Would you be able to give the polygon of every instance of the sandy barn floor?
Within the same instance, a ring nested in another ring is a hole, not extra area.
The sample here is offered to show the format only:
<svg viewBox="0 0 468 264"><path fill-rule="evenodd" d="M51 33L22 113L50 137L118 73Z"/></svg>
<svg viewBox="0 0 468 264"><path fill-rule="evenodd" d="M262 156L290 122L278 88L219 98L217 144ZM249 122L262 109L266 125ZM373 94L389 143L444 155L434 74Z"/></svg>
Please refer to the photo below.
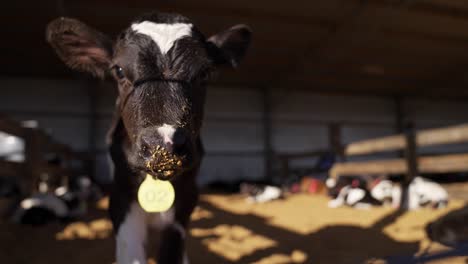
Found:
<svg viewBox="0 0 468 264"><path fill-rule="evenodd" d="M247 204L242 197L235 195L206 194L202 196L200 205L194 214L188 244L188 252L192 263L214 264L229 263L281 264L292 263L386 263L386 257L393 256L387 263L403 263L402 259L410 259L427 248L429 244L423 231L424 224L464 205L461 200L453 200L446 210L433 210L427 209L401 214L386 208L376 208L369 210L358 210L347 208L330 209L326 207L327 198L322 196L313 196L302 194L291 196L287 199L264 204ZM113 241L110 224L106 217L106 201L102 201L87 218L81 221L65 224L51 224L39 228L20 226L4 222L0 223L0 253L1 263L29 264L34 263L60 264L67 263L112 263L114 259ZM465 263L467 257L453 257L451 258L439 258L429 263ZM429 252L439 252L449 249L437 244L431 244Z"/></svg>

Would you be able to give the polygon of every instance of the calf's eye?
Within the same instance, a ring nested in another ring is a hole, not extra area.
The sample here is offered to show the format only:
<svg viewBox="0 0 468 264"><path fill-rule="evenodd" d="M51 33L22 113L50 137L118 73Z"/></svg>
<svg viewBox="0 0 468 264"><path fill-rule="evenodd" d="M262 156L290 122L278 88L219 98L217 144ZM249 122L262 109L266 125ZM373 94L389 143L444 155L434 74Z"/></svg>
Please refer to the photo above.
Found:
<svg viewBox="0 0 468 264"><path fill-rule="evenodd" d="M125 77L124 70L119 66L114 66L113 69L115 76L119 79L124 79Z"/></svg>

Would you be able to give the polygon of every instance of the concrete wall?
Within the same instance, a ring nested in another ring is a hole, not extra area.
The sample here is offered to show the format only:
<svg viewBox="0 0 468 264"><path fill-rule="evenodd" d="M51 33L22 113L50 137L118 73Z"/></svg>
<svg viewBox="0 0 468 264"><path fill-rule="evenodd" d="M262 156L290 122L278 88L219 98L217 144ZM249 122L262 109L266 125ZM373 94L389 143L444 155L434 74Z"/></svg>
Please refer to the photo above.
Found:
<svg viewBox="0 0 468 264"><path fill-rule="evenodd" d="M111 86L104 84L97 85L86 81L21 79L2 78L0 82L0 111L18 120L35 119L59 141L69 144L78 150L88 150L92 141L90 133L91 117L90 86L97 95L96 108L97 114L95 139L99 152L98 157L97 175L102 179L109 179L106 161L104 138L112 115L115 97L115 92ZM285 152L299 152L319 149L328 147L328 123L342 123L342 141L346 143L358 140L388 135L395 133L395 104L391 98L373 97L353 97L320 95L302 91L272 91L273 146L276 151ZM210 87L207 100L205 124L202 131L207 155L203 163L200 178L201 184L217 180L259 179L263 176L262 96L258 89ZM415 121L417 128L437 127L468 122L468 103L406 99L403 108L410 119ZM468 151L468 145L451 146L423 149L422 152L459 151Z"/></svg>

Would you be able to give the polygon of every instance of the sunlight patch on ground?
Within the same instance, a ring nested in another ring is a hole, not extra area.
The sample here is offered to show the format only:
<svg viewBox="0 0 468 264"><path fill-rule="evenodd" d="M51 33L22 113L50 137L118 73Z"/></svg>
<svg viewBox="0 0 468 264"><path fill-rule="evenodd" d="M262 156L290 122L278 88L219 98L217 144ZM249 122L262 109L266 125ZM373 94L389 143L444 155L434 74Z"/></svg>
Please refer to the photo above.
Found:
<svg viewBox="0 0 468 264"><path fill-rule="evenodd" d="M194 221L196 221L204 219L209 219L213 217L213 213L205 209L200 207L196 207L194 211L191 216L191 220Z"/></svg>
<svg viewBox="0 0 468 264"><path fill-rule="evenodd" d="M200 228L191 228L191 235L198 238L203 238L202 243L206 246L208 250L230 261L236 261L251 254L256 251L272 247L276 245L276 241L270 239L260 235L256 234L250 230L240 226L232 225L219 225L213 228L204 229Z"/></svg>
<svg viewBox="0 0 468 264"><path fill-rule="evenodd" d="M330 226L353 226L365 228L369 228L379 221L395 212L392 208L376 207L366 210L359 210L347 207L331 209L327 205L329 199L325 196L313 196L305 194L298 194L283 200L278 200L262 204L248 204L241 195L202 195L202 200L209 203L218 208L239 215L253 215L265 219L266 224L294 232L301 235L308 235ZM449 248L435 242L431 243L426 236L425 231L426 224L439 218L452 211L460 208L465 205L464 201L458 200L451 200L447 208L438 210L426 208L405 213L396 219L396 221L384 227L383 233L393 240L404 243L409 242L419 243L419 250L415 255L420 255L429 247L431 252L445 251ZM278 253L258 261L258 263L292 263L288 255ZM452 263L464 263L464 258L451 258Z"/></svg>
<svg viewBox="0 0 468 264"><path fill-rule="evenodd" d="M331 209L327 207L328 198L321 196L298 194L285 199L263 204L248 204L241 195L202 195L200 207L194 212L188 253L193 263L214 263L295 264L301 257L306 258L305 263L385 263L383 259L389 257L419 255L430 245L423 231L425 224L464 205L462 201L452 200L447 209L441 210L422 209L404 214L381 230L372 225L395 212L389 208L374 208L370 210L358 210L350 208ZM74 263L112 263L114 256L111 223L103 216L103 212L92 210L87 218L95 221L81 221L64 225L60 223L53 223L40 228L16 225L4 222L1 226L2 248L9 253L6 260L27 263L32 258L38 263L67 263L70 255L78 249L86 248L73 258ZM445 258L428 263L433 264L443 263L464 264L467 257ZM444 252L448 249L437 243L431 243L428 251L430 255L439 252ZM107 207L108 199L100 200L103 210ZM55 258L50 258L50 250L54 251ZM21 248L30 248L26 254ZM365 261L374 257L372 262Z"/></svg>
<svg viewBox="0 0 468 264"><path fill-rule="evenodd" d="M89 223L83 222L75 222L68 225L60 232L55 235L57 240L65 240L86 239L90 240L99 239L103 239L107 238L111 235L112 231L112 226L111 222L107 219L102 218L88 222Z"/></svg>
<svg viewBox="0 0 468 264"><path fill-rule="evenodd" d="M327 204L328 198L324 196L313 196L305 194L296 194L284 200L278 200L262 204L249 204L239 195L225 195L221 196L217 195L206 195L202 196L202 200L206 201L223 210L242 215L250 214L265 218L267 223L273 226L282 228L303 235L309 234L330 225L351 225L363 227L368 227L378 220L392 211L390 208L374 208L370 210L359 210L351 208L328 208ZM290 219L294 219L293 224Z"/></svg>
<svg viewBox="0 0 468 264"><path fill-rule="evenodd" d="M274 254L270 256L263 258L260 260L253 263L251 264L285 264L300 263L304 263L307 259L307 254L299 250L294 250L290 255L282 254Z"/></svg>
<svg viewBox="0 0 468 264"><path fill-rule="evenodd" d="M206 195L202 196L202 200L206 201L223 210L233 213L243 215L250 214L264 218L268 224L304 235L315 232L327 226L345 225L349 225L361 227L369 227L387 215L392 213L394 209L387 207L374 207L368 210L360 210L348 207L334 208L328 208L327 204L329 199L328 197L319 195L315 196L304 194L296 194L284 200L278 200L262 204L250 204L246 202L241 195ZM399 241L415 241L425 238L424 227L427 223L463 206L465 202L458 200L452 200L447 208L438 210L428 209L423 209L409 212L398 218L396 222L388 226L384 229L387 235ZM290 219L294 219L293 223Z"/></svg>

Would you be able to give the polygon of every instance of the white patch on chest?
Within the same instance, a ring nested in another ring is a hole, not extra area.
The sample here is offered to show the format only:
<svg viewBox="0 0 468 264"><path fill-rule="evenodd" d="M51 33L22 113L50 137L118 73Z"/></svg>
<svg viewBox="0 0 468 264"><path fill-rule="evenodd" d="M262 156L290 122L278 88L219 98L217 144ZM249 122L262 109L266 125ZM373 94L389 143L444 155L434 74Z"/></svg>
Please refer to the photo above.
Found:
<svg viewBox="0 0 468 264"><path fill-rule="evenodd" d="M144 249L147 233L146 214L140 206L136 202L131 205L130 209L125 218L124 222L120 226L116 237L117 243L117 264L146 264L146 258Z"/></svg>
<svg viewBox="0 0 468 264"><path fill-rule="evenodd" d="M168 211L159 213L152 213L148 215L148 220L149 226L157 230L160 230L173 223L175 218L175 209L171 207Z"/></svg>
<svg viewBox="0 0 468 264"><path fill-rule="evenodd" d="M138 33L146 35L152 38L153 41L156 42L159 47L162 54L166 54L172 47L175 41L185 36L191 36L192 28L192 24L181 23L169 24L161 24L148 21L145 21L140 23L134 24L131 26L134 31Z"/></svg>
<svg viewBox="0 0 468 264"><path fill-rule="evenodd" d="M172 144L173 142L173 137L176 130L173 126L165 124L162 126L157 128L157 131L161 137L162 137L165 144Z"/></svg>

